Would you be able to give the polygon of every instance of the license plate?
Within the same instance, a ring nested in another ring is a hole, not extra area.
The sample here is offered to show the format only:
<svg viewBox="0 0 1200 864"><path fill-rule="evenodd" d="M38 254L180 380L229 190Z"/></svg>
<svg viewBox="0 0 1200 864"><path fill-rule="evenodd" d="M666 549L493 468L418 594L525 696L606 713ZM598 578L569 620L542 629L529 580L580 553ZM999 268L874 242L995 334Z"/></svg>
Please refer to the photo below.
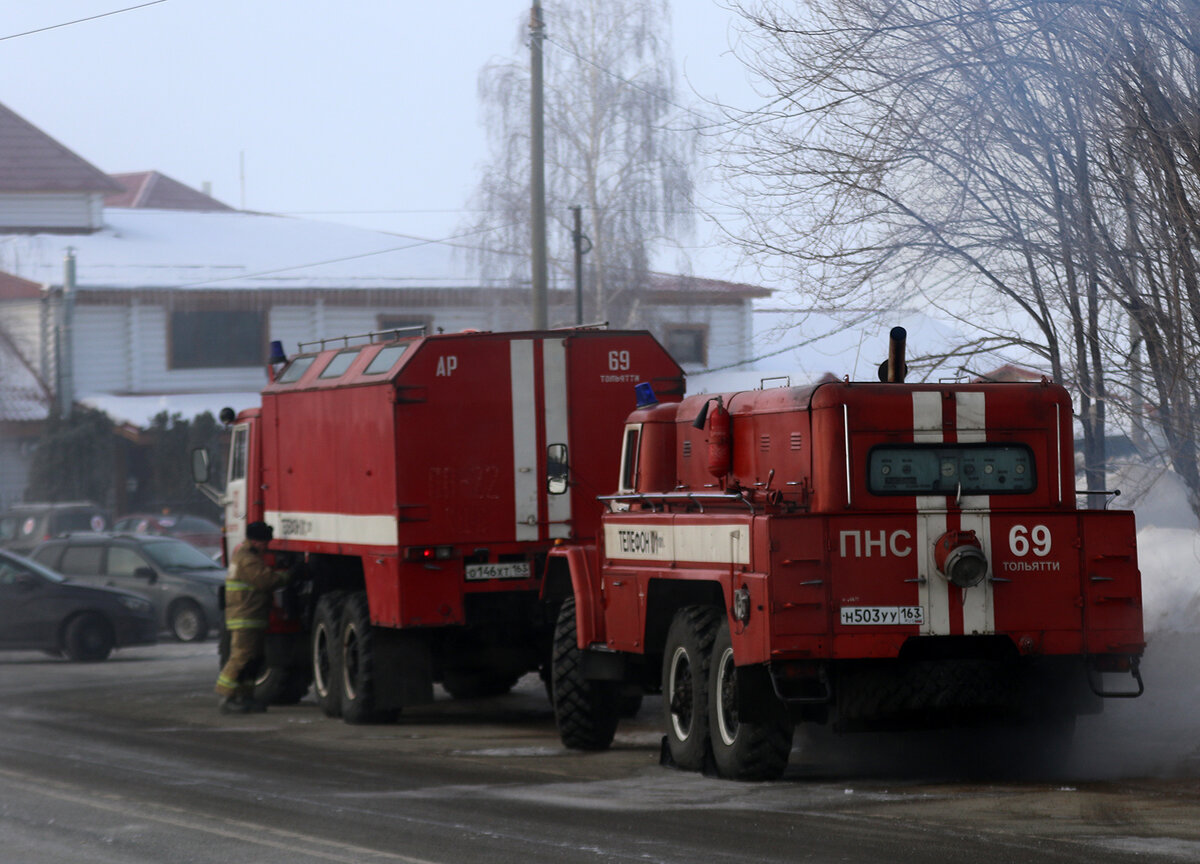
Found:
<svg viewBox="0 0 1200 864"><path fill-rule="evenodd" d="M840 611L840 624L845 625L881 626L886 625L924 625L924 611L922 606L894 606L884 607L864 606L844 607Z"/></svg>
<svg viewBox="0 0 1200 864"><path fill-rule="evenodd" d="M530 566L528 562L508 562L506 563L468 564L465 569L465 577L467 581L503 580L508 579L526 579L530 577Z"/></svg>

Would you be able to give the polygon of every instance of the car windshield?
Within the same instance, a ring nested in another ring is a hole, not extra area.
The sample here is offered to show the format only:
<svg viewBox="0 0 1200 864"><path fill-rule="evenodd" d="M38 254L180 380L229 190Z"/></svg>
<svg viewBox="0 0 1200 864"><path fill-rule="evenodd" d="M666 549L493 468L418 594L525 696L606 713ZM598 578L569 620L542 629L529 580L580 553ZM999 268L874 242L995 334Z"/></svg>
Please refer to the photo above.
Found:
<svg viewBox="0 0 1200 864"><path fill-rule="evenodd" d="M1 553L0 558L0 573L18 573L23 570L33 572L49 581L56 582L66 582L66 578L62 575L33 560L9 553Z"/></svg>
<svg viewBox="0 0 1200 864"><path fill-rule="evenodd" d="M183 541L163 538L165 539L145 542L142 547L145 553L157 564L165 570L223 570L224 568L193 546Z"/></svg>

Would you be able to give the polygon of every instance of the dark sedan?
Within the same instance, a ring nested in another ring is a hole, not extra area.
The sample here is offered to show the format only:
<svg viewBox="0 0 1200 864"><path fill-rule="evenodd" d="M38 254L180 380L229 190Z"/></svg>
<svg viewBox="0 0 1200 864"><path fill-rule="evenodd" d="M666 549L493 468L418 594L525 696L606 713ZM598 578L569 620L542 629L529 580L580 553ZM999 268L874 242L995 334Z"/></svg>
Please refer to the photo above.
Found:
<svg viewBox="0 0 1200 864"><path fill-rule="evenodd" d="M15 554L0 550L0 650L19 649L38 649L60 654L73 661L94 662L106 659L114 648L151 644L157 641L157 621L153 606L149 601L125 591L75 584L43 566Z"/></svg>

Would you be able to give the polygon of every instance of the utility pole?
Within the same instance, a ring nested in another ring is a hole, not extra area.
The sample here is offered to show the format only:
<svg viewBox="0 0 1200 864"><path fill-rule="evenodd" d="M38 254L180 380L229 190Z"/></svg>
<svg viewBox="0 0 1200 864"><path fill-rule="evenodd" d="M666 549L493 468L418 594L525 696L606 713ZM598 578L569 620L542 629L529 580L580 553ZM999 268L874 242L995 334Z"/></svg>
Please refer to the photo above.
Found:
<svg viewBox="0 0 1200 864"><path fill-rule="evenodd" d="M576 325L580 327L583 323L583 273L582 256L593 249L592 241L582 232L582 207L574 204L571 208L574 219L574 226L572 235L574 254Z"/></svg>
<svg viewBox="0 0 1200 864"><path fill-rule="evenodd" d="M546 35L540 0L533 1L529 26L531 59L531 246L533 329L542 331L548 327L548 292L544 152L543 63L543 42Z"/></svg>
<svg viewBox="0 0 1200 864"><path fill-rule="evenodd" d="M76 263L74 247L68 247L64 261L63 287L58 347L58 398L59 416L64 419L70 418L72 412L74 397L73 366L73 344L74 310L76 287Z"/></svg>

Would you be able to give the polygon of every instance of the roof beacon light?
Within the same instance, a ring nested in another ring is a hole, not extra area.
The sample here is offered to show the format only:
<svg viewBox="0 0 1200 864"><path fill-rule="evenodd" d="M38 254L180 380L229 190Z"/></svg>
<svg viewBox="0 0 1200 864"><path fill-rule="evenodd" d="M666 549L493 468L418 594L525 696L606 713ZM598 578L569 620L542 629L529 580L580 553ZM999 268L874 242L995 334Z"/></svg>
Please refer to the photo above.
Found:
<svg viewBox="0 0 1200 864"><path fill-rule="evenodd" d="M647 382L643 382L635 385L636 402L636 407L640 409L652 406L658 404L658 400L653 390L651 383Z"/></svg>
<svg viewBox="0 0 1200 864"><path fill-rule="evenodd" d="M288 360L284 351L282 341L278 340L273 340L270 344L270 349L269 364L274 365L284 363Z"/></svg>

